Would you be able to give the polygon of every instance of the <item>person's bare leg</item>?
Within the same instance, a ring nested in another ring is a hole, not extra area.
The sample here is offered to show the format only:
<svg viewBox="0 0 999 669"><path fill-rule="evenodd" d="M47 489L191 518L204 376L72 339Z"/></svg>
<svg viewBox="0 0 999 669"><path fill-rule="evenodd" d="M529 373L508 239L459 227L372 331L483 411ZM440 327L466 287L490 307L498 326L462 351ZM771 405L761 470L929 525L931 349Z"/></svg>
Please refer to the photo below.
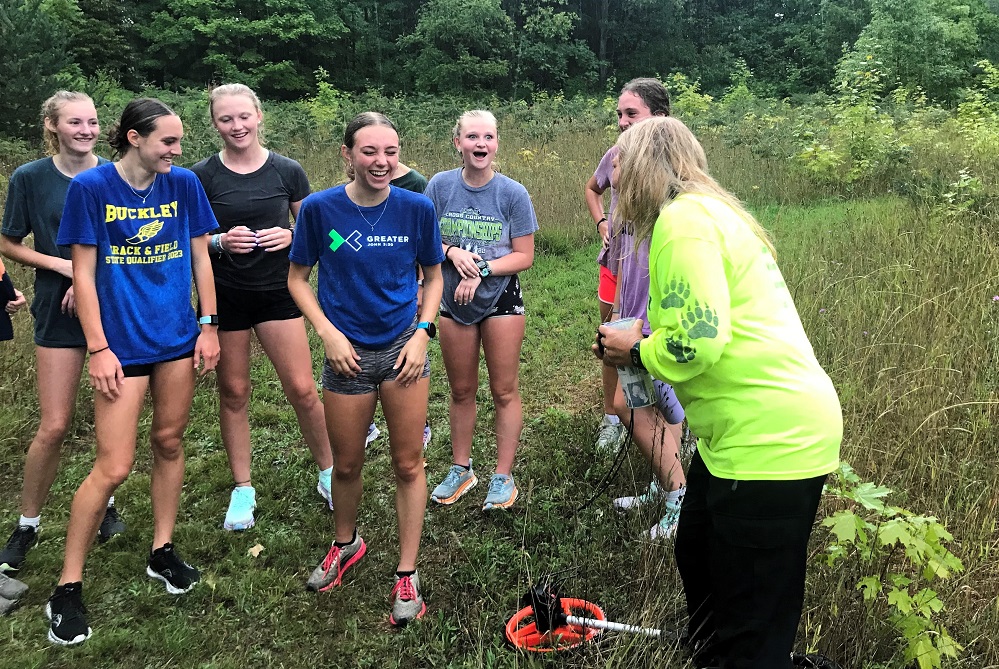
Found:
<svg viewBox="0 0 999 669"><path fill-rule="evenodd" d="M482 343L489 376L489 381L495 408L495 415L497 450L496 474L511 475L513 465L523 426L522 405L519 390L519 373L520 357L525 330L525 317L516 315L487 318L480 325Z"/></svg>
<svg viewBox="0 0 999 669"><path fill-rule="evenodd" d="M605 415L615 415L614 402L614 396L618 383L617 369L614 367L602 364L598 362L601 368L601 373L603 408ZM599 300L601 324L611 320L613 305Z"/></svg>
<svg viewBox="0 0 999 669"><path fill-rule="evenodd" d="M423 463L422 436L426 418L429 389L429 376L405 387L393 381L387 381L380 384L379 392L389 432L389 441L396 481L396 506L399 530L400 556L397 571L415 571L427 502L427 482Z"/></svg>
<svg viewBox="0 0 999 669"><path fill-rule="evenodd" d="M258 323L255 331L281 382L285 394L295 411L302 434L319 469L324 470L333 466L333 457L324 418L323 405L319 398L312 364L312 360L303 318Z"/></svg>
<svg viewBox="0 0 999 669"><path fill-rule="evenodd" d="M29 519L39 516L57 474L61 447L72 424L80 378L85 360L86 348L55 348L36 346L36 368L40 423L37 431L28 448L25 459L21 503L21 513Z"/></svg>
<svg viewBox="0 0 999 669"><path fill-rule="evenodd" d="M449 318L441 317L440 322L441 351L447 375L450 391L449 413L453 459L454 463L466 466L470 460L476 419L476 394L478 387L479 353L480 343L479 325L468 326L460 324Z"/></svg>
<svg viewBox="0 0 999 669"><path fill-rule="evenodd" d="M668 425L654 406L634 409L634 424L632 432L633 439L645 457L649 461L662 488L667 492L677 490L685 485L686 481L679 457L678 447L681 429L681 425ZM618 414L626 427L630 426L632 410L626 405L620 383L615 392L615 403Z"/></svg>
<svg viewBox="0 0 999 669"><path fill-rule="evenodd" d="M150 436L153 458L151 481L151 490L153 521L153 549L159 548L172 540L183 483L185 462L183 447L183 438L189 419L195 384L195 374L190 357L176 361L161 363L154 366L150 385L153 407L153 415Z"/></svg>
<svg viewBox="0 0 999 669"><path fill-rule="evenodd" d="M134 460L137 426L149 381L148 377L125 378L118 400L111 402L98 392L94 393L95 429L97 441L94 466L77 491L73 500L67 531L65 555L60 584L81 581L87 552L95 537L109 499L119 485L127 478Z"/></svg>
<svg viewBox="0 0 999 669"><path fill-rule="evenodd" d="M365 457L364 448L367 430L373 416L377 400L377 393L358 395L339 394L324 390L324 406L326 423L333 454L334 465L332 495L334 504L335 542L347 543L352 540L356 525L357 513L362 493L362 483L361 472Z"/></svg>
<svg viewBox="0 0 999 669"><path fill-rule="evenodd" d="M219 331L218 333L221 354L216 370L219 393L219 407L220 429L234 483L238 485L251 485L251 438L248 413L249 400L251 395L250 366L249 362L251 330Z"/></svg>

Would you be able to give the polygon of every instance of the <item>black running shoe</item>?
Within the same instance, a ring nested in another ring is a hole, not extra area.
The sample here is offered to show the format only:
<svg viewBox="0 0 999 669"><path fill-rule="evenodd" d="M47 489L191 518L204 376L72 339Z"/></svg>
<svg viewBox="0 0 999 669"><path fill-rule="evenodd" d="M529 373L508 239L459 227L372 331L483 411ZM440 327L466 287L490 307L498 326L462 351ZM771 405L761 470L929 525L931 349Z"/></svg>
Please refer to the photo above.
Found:
<svg viewBox="0 0 999 669"><path fill-rule="evenodd" d="M107 506L107 508L103 519L98 530L98 540L102 543L106 542L112 538L126 531L126 525L119 515L117 510L114 505Z"/></svg>
<svg viewBox="0 0 999 669"><path fill-rule="evenodd" d="M82 582L74 582L58 586L46 604L46 613L51 622L47 638L53 643L67 646L81 643L91 636L92 631L86 620L86 609L82 602Z"/></svg>
<svg viewBox="0 0 999 669"><path fill-rule="evenodd" d="M162 547L155 550L150 556L147 568L147 575L164 583L168 592L175 595L186 593L200 580L200 574L198 570L180 559L175 551L172 543L167 543Z"/></svg>
<svg viewBox="0 0 999 669"><path fill-rule="evenodd" d="M17 571L23 562L28 550L38 542L38 528L19 524L13 532L4 548L0 553L0 571L5 572Z"/></svg>

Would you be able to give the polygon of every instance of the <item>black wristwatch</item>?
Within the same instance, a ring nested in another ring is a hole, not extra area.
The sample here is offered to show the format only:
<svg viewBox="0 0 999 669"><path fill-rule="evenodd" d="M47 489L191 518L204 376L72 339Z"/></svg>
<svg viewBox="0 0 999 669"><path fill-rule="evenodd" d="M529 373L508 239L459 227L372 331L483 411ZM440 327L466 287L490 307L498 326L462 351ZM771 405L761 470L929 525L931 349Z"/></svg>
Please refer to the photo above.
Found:
<svg viewBox="0 0 999 669"><path fill-rule="evenodd" d="M480 260L475 263L480 272L480 277L488 277L491 273L491 268L489 264L486 260Z"/></svg>
<svg viewBox="0 0 999 669"><path fill-rule="evenodd" d="M436 325L432 322L425 321L417 323L416 330L425 330L427 334L430 339L434 339L436 336Z"/></svg>
<svg viewBox="0 0 999 669"><path fill-rule="evenodd" d="M642 361L640 350L641 340L635 342L635 343L630 350L630 354L633 368L634 367L645 370L646 369Z"/></svg>

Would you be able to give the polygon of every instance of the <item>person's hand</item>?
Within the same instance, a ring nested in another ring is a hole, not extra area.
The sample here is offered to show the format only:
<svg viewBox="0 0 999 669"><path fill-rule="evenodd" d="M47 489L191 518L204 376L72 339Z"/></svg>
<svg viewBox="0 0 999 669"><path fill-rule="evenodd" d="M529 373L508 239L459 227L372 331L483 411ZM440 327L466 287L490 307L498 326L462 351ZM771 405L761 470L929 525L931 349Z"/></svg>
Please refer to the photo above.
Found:
<svg viewBox="0 0 999 669"><path fill-rule="evenodd" d="M223 250L231 254L247 254L254 250L257 246L257 235L245 226L235 226L221 236L220 243Z"/></svg>
<svg viewBox="0 0 999 669"><path fill-rule="evenodd" d="M203 376L216 368L220 358L220 347L217 330L217 326L205 326L202 330L197 339L193 357L193 364L195 371L201 366L200 376Z"/></svg>
<svg viewBox="0 0 999 669"><path fill-rule="evenodd" d="M454 299L457 304L464 305L471 303L474 298L475 292L481 282L481 277L477 276L471 278L465 278L460 281L455 291Z"/></svg>
<svg viewBox="0 0 999 669"><path fill-rule="evenodd" d="M643 338L642 328L644 324L639 318L630 328L622 330L605 325L601 325L598 329L598 342L602 342L604 349L602 359L605 365L614 366L630 367L632 365L630 351L634 344ZM599 356L599 343L592 346L594 352Z"/></svg>
<svg viewBox="0 0 999 669"><path fill-rule="evenodd" d="M61 302L61 312L67 315L75 317L77 316L74 287L71 285L67 290Z"/></svg>
<svg viewBox="0 0 999 669"><path fill-rule="evenodd" d="M6 313L10 314L14 314L26 305L26 299L21 291L14 288L15 299L7 302L5 309Z"/></svg>
<svg viewBox="0 0 999 669"><path fill-rule="evenodd" d="M401 369L395 380L406 388L421 378L426 358L426 353L430 338L425 330L417 329L401 351L392 369Z"/></svg>
<svg viewBox="0 0 999 669"><path fill-rule="evenodd" d="M257 245L261 248L268 252L272 252L287 248L291 244L293 236L292 232L289 228L273 227L256 231L256 237Z"/></svg>
<svg viewBox="0 0 999 669"><path fill-rule="evenodd" d="M336 373L353 379L361 369L358 363L360 357L345 336L338 331L322 337L326 357L332 370Z"/></svg>
<svg viewBox="0 0 999 669"><path fill-rule="evenodd" d="M482 259L479 255L453 245L447 253L447 257L452 263L455 268L463 278L468 278L479 277L480 273L476 263Z"/></svg>
<svg viewBox="0 0 999 669"><path fill-rule="evenodd" d="M106 348L89 356L88 371L92 388L103 395L110 402L116 401L120 394L120 390L125 379L122 367L118 358L110 348Z"/></svg>
<svg viewBox="0 0 999 669"><path fill-rule="evenodd" d="M606 219L597 224L597 230L600 237L602 241L604 248L609 247L610 242L609 227L609 223Z"/></svg>

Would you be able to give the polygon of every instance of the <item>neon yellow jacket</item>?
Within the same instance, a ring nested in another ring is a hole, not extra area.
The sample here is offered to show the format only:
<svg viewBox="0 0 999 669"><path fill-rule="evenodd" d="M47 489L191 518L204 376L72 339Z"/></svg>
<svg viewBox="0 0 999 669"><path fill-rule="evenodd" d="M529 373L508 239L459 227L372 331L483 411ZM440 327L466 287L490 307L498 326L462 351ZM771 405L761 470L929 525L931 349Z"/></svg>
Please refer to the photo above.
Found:
<svg viewBox="0 0 999 669"><path fill-rule="evenodd" d="M657 221L650 243L650 297L648 315L653 334L641 343L641 359L652 375L672 384L686 412L691 431L699 437L698 449L709 471L719 478L746 480L794 480L819 476L837 468L842 434L842 412L832 382L817 361L776 262L770 252L736 211L718 198L684 193L663 209Z"/></svg>

